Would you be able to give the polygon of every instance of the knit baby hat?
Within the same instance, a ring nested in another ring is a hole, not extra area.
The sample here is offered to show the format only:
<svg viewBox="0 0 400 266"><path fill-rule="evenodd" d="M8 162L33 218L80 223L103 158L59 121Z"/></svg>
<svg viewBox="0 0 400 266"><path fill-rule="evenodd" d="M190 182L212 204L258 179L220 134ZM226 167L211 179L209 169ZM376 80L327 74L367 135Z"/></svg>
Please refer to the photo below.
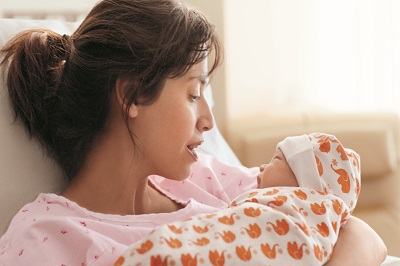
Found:
<svg viewBox="0 0 400 266"><path fill-rule="evenodd" d="M335 136L322 133L314 133L307 135L288 137L279 143L277 146L283 153L297 180L299 187L305 187L333 194L341 198L349 206L351 211L354 207L360 191L360 158L358 154L350 149L344 148Z"/></svg>

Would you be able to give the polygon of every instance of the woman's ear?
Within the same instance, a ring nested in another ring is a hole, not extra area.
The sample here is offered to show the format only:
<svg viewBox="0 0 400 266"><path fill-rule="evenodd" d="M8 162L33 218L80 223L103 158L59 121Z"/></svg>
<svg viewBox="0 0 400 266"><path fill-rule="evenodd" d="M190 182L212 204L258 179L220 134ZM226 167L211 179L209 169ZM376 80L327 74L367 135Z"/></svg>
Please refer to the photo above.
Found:
<svg viewBox="0 0 400 266"><path fill-rule="evenodd" d="M128 107L128 114L129 118L135 118L138 114L138 109L139 109L137 105L133 103L129 106L127 106L127 101L125 95L126 95L126 91L128 88L130 84L131 83L125 80L117 79L116 81L115 90L117 101L120 106L123 110L127 110Z"/></svg>

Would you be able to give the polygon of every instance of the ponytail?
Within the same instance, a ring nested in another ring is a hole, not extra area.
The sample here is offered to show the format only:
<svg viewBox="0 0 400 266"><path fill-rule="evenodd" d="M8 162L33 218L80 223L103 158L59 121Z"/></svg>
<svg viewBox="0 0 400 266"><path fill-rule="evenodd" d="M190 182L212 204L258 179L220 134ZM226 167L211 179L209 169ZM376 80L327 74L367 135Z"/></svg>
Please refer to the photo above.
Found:
<svg viewBox="0 0 400 266"><path fill-rule="evenodd" d="M4 74L7 74L7 84L11 105L14 111L15 119L20 118L24 125L30 136L38 139L48 152L52 153L52 148L47 138L51 138L52 121L52 117L57 99L57 91L62 78L62 74L66 58L68 54L68 41L59 34L49 30L42 30L38 29L25 31L16 36L10 41L0 50L0 54L4 56L1 65L3 65Z"/></svg>

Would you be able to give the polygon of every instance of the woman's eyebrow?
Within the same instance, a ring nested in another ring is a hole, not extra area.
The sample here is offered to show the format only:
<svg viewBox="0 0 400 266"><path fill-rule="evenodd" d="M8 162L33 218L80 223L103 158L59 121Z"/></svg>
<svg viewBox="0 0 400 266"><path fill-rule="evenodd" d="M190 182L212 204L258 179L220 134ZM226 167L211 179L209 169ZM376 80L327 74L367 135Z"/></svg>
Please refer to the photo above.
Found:
<svg viewBox="0 0 400 266"><path fill-rule="evenodd" d="M208 83L209 79L208 75L207 74L203 74L198 76L193 76L189 77L189 81L190 80L196 79L200 81L202 85L206 85Z"/></svg>

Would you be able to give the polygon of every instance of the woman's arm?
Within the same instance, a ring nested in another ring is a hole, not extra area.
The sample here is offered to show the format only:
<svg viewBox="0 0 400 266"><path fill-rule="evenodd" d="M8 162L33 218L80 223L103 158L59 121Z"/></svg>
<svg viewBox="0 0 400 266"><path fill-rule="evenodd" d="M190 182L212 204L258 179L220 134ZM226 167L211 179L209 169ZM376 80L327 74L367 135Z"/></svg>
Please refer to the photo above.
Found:
<svg viewBox="0 0 400 266"><path fill-rule="evenodd" d="M381 265L387 255L387 250L385 244L376 232L367 224L358 218L351 216L348 221L347 224L340 229L338 241L337 240L331 260L325 265L332 266L341 265L339 266L348 265L350 266L355 265Z"/></svg>

